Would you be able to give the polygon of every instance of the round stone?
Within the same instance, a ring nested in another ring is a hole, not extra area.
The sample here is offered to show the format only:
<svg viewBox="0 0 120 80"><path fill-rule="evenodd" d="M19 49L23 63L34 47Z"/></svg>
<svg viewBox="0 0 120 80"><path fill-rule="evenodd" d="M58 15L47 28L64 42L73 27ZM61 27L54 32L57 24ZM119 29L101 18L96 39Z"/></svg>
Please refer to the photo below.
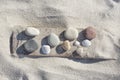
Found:
<svg viewBox="0 0 120 80"><path fill-rule="evenodd" d="M45 54L49 54L51 50L49 45L43 45L42 48L42 53Z"/></svg>
<svg viewBox="0 0 120 80"><path fill-rule="evenodd" d="M52 33L48 36L48 44L53 47L54 47L60 44L60 40L58 36L56 34Z"/></svg>
<svg viewBox="0 0 120 80"><path fill-rule="evenodd" d="M79 41L75 41L74 43L74 47L75 46L79 47L80 46L80 42Z"/></svg>
<svg viewBox="0 0 120 80"><path fill-rule="evenodd" d="M90 40L94 39L96 36L96 31L93 27L89 27L85 29L85 37Z"/></svg>
<svg viewBox="0 0 120 80"><path fill-rule="evenodd" d="M29 27L25 30L25 34L28 36L38 36L40 33L41 32L37 29L33 27Z"/></svg>
<svg viewBox="0 0 120 80"><path fill-rule="evenodd" d="M78 30L74 28L72 28L71 27L67 29L64 34L64 37L69 40L73 40L77 38L78 36Z"/></svg>
<svg viewBox="0 0 120 80"><path fill-rule="evenodd" d="M33 52L38 49L38 45L36 41L34 40L31 40L27 41L24 45L25 50L28 52Z"/></svg>
<svg viewBox="0 0 120 80"><path fill-rule="evenodd" d="M70 42L67 40L63 42L62 47L64 50L70 50L71 48Z"/></svg>
<svg viewBox="0 0 120 80"><path fill-rule="evenodd" d="M84 47L88 47L91 46L91 41L90 41L86 39L87 40L83 40L82 43L83 48Z"/></svg>

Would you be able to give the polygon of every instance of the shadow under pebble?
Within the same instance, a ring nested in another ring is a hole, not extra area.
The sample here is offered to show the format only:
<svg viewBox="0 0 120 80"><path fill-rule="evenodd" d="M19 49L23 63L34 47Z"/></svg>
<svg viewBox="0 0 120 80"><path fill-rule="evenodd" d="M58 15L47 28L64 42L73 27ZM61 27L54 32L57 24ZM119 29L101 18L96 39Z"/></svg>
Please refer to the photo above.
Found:
<svg viewBox="0 0 120 80"><path fill-rule="evenodd" d="M34 38L34 35L33 37L29 36L26 35L24 31L20 32L17 36L17 40L28 40Z"/></svg>
<svg viewBox="0 0 120 80"><path fill-rule="evenodd" d="M65 41L66 40L64 36L65 31L64 31L60 33L59 37L61 41Z"/></svg>

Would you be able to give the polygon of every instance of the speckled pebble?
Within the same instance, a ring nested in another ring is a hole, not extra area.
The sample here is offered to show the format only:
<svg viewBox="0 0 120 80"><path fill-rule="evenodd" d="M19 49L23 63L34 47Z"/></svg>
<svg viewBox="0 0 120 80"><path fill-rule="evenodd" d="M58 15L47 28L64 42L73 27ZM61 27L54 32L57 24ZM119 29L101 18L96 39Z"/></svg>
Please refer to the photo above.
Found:
<svg viewBox="0 0 120 80"><path fill-rule="evenodd" d="M31 40L27 41L24 45L25 50L28 52L33 52L38 49L38 45L36 41L34 40Z"/></svg>
<svg viewBox="0 0 120 80"><path fill-rule="evenodd" d="M37 36L41 33L40 32L37 28L31 27L27 27L25 31L25 34L28 36Z"/></svg>
<svg viewBox="0 0 120 80"><path fill-rule="evenodd" d="M45 54L49 54L51 50L49 45L43 45L42 48L42 53Z"/></svg>
<svg viewBox="0 0 120 80"><path fill-rule="evenodd" d="M48 44L53 47L54 47L60 44L60 40L58 36L56 34L52 33L48 36Z"/></svg>
<svg viewBox="0 0 120 80"><path fill-rule="evenodd" d="M67 40L63 42L62 47L64 50L70 50L71 48L70 42Z"/></svg>
<svg viewBox="0 0 120 80"><path fill-rule="evenodd" d="M94 39L96 36L96 32L95 28L91 27L89 27L85 29L85 37L90 40Z"/></svg>
<svg viewBox="0 0 120 80"><path fill-rule="evenodd" d="M70 28L72 27L69 28L65 31L64 36L67 40L73 40L77 38L78 36L78 30L74 28Z"/></svg>
<svg viewBox="0 0 120 80"><path fill-rule="evenodd" d="M86 39L87 40L83 40L82 43L83 48L84 47L88 47L91 46L92 42L91 44L91 41L90 41Z"/></svg>

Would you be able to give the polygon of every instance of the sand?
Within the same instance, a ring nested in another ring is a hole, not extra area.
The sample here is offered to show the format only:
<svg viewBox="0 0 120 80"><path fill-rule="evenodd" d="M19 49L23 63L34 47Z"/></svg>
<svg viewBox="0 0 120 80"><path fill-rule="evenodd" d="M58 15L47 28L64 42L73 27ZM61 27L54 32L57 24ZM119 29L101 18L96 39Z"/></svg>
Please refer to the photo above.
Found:
<svg viewBox="0 0 120 80"><path fill-rule="evenodd" d="M120 16L119 12L120 8L120 1L118 0L89 0L91 1L85 0L32 0L3 0L1 1L0 2L0 41L1 45L0 50L0 80L119 80L120 76L120 68L119 70L120 64L120 41L119 43L120 37L120 31L119 33L120 27L119 28L120 24L119 25L120 20ZM88 26L93 26L97 29L100 36L95 40L96 44L94 50L96 53L101 54L106 56L112 52L113 56L117 56L117 60L107 60L103 61L95 60L81 60L77 59L59 58L55 57L37 58L32 58L28 57L20 58L13 56L10 53L10 41L9 43L10 36L14 27L18 27L20 26L24 27L28 26L43 27L45 26L49 28L54 27L60 27L58 28L67 27L85 28Z"/></svg>

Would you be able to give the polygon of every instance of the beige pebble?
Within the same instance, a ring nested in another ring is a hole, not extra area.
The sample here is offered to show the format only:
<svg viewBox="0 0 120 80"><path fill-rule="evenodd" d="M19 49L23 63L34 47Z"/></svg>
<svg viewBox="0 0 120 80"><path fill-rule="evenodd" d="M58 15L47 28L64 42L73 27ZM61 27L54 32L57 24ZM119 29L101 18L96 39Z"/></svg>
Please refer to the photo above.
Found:
<svg viewBox="0 0 120 80"><path fill-rule="evenodd" d="M71 48L70 42L67 40L63 42L62 47L64 50L70 50Z"/></svg>

